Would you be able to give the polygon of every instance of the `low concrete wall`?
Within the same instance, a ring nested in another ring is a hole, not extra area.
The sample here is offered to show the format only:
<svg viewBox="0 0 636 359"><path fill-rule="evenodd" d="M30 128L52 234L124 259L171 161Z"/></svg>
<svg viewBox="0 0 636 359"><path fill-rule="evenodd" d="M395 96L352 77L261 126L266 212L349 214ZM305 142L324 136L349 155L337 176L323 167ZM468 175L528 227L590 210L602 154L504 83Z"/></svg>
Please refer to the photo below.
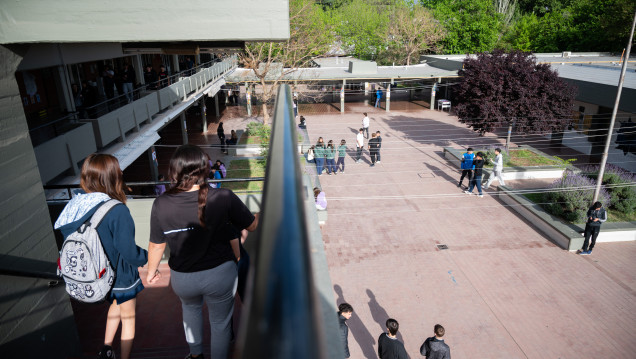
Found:
<svg viewBox="0 0 636 359"><path fill-rule="evenodd" d="M548 178L561 178L565 169L553 166L529 166L527 167L504 167L502 174L504 180L535 179ZM444 158L459 168L460 170L461 156L466 150L459 150L445 146L444 151ZM492 173L492 168L484 168L483 173L484 171L483 181L487 180ZM524 147L536 153L541 154L549 158L552 157L533 148L529 147Z"/></svg>
<svg viewBox="0 0 636 359"><path fill-rule="evenodd" d="M498 197L512 209L531 222L534 227L546 235L561 247L571 251L575 251L582 248L584 239L581 233L584 229L585 224L569 224L548 213L540 206L529 200L525 197L512 193L510 188L503 186L498 186ZM604 223L597 239L597 243L609 242L632 241L636 241L636 223L627 222Z"/></svg>

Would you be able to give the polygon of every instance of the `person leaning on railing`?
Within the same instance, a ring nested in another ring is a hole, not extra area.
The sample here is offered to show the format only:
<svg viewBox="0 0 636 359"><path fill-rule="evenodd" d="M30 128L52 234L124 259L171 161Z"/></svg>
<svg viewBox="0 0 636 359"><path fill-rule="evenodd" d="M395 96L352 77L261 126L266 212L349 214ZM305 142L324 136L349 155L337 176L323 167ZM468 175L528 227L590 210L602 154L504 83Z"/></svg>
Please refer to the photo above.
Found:
<svg viewBox="0 0 636 359"><path fill-rule="evenodd" d="M155 200L152 206L149 251L148 284L156 284L162 276L158 266L166 245L170 247L170 284L181 300L186 341L190 347L189 359L201 357L203 352L203 328L202 305L204 300L208 307L211 332L211 352L213 358L227 358L232 332L231 323L234 305L234 293L237 283L237 266L231 245L225 229L229 221L238 231L244 230L255 231L259 220L232 191L227 189L210 189L205 180L210 171L209 158L198 146L184 145L177 149L170 161L168 176L173 185L169 190Z"/></svg>

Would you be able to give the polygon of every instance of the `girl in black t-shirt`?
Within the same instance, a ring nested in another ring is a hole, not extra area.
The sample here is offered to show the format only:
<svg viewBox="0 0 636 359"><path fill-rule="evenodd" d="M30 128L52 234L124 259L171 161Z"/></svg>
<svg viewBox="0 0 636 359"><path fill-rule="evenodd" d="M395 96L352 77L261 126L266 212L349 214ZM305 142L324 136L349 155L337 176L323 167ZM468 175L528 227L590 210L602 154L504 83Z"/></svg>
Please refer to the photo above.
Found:
<svg viewBox="0 0 636 359"><path fill-rule="evenodd" d="M156 199L152 207L147 283L154 284L162 277L158 268L166 243L170 249L169 267L171 271L170 282L174 291L181 299L186 340L190 347L191 357L199 356L203 351L203 326L202 305L205 300L210 316L211 338L211 352L213 358L227 358L231 336L231 325L237 276L237 269L230 241L225 228L229 222L238 230L254 231L258 223L257 219L234 193L227 189L211 189L206 183L206 177L210 171L209 158L198 146L185 145L178 148L170 161L169 178L173 185L168 191Z"/></svg>

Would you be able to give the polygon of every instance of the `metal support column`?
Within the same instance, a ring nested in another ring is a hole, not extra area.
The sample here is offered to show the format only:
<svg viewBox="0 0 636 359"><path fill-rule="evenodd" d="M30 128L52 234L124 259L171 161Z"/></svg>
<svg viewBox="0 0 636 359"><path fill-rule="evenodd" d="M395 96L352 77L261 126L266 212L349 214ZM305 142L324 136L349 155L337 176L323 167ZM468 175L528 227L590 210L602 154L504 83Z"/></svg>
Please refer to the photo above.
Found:
<svg viewBox="0 0 636 359"><path fill-rule="evenodd" d="M159 175L158 166L158 161L155 147L151 146L147 151L148 156L150 165L150 170L152 181L158 181L158 173Z"/></svg>
<svg viewBox="0 0 636 359"><path fill-rule="evenodd" d="M220 118L219 105L219 97L220 91L216 93L214 97L215 103L215 114L217 119Z"/></svg>
<svg viewBox="0 0 636 359"><path fill-rule="evenodd" d="M202 126L202 132L207 132L207 126L208 128L207 121L206 110L205 99L206 95L203 95L200 100L199 103L200 110L201 114Z"/></svg>
<svg viewBox="0 0 636 359"><path fill-rule="evenodd" d="M346 81L347 80L343 79L342 87L340 93L340 101L341 113L344 113L345 111L345 95L344 91L346 83Z"/></svg>
<svg viewBox="0 0 636 359"><path fill-rule="evenodd" d="M432 88L431 91L430 108L432 110L436 109L435 108L435 100L437 87L437 83L434 83Z"/></svg>
<svg viewBox="0 0 636 359"><path fill-rule="evenodd" d="M183 144L188 144L188 139L187 128L185 111L181 113L181 117L180 118L182 134L182 140Z"/></svg>

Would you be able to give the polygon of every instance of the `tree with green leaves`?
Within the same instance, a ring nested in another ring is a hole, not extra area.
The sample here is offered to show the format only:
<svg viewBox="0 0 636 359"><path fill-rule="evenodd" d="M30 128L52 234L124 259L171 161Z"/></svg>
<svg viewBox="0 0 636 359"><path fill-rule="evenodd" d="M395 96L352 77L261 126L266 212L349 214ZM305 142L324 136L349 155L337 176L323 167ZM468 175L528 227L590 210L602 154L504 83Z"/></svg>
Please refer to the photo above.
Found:
<svg viewBox="0 0 636 359"><path fill-rule="evenodd" d="M454 93L455 103L454 108L462 123L466 124L481 135L505 126L509 128L508 145L511 131L528 134L533 133L547 133L554 130L563 130L572 120L572 105L576 90L566 82L547 64L537 64L536 59L531 53L517 51L507 52L496 50L491 53L481 53L474 57L465 58L463 69L458 73L461 77Z"/></svg>
<svg viewBox="0 0 636 359"><path fill-rule="evenodd" d="M492 50L498 41L503 25L503 18L502 14L497 13L492 0L421 0L422 5L432 9L435 17L445 29L446 35L442 43L444 53L455 54L475 53Z"/></svg>
<svg viewBox="0 0 636 359"><path fill-rule="evenodd" d="M405 3L396 7L391 11L390 20L390 24L387 30L387 36L388 50L398 58L400 63L410 65L412 61L418 61L420 53L425 52L434 52L438 47L438 43L444 38L444 31L442 27L434 17L431 11L419 5L415 5L409 6Z"/></svg>
<svg viewBox="0 0 636 359"><path fill-rule="evenodd" d="M349 2L344 2L340 4L338 8L329 10L329 17L340 42L344 50L357 58L365 60L373 60L377 59L379 53L387 47L386 35L390 19L390 6L385 4L369 2L364 0L352 0Z"/></svg>
<svg viewBox="0 0 636 359"><path fill-rule="evenodd" d="M290 0L290 39L283 42L252 42L246 43L245 49L240 55L240 61L245 68L252 70L252 74L258 79L262 90L261 99L264 119L264 123L269 123L269 114L267 105L273 98L279 83L289 74L299 69L308 67L314 58L323 56L327 53L332 42L331 32L323 20L322 9L311 0Z"/></svg>

